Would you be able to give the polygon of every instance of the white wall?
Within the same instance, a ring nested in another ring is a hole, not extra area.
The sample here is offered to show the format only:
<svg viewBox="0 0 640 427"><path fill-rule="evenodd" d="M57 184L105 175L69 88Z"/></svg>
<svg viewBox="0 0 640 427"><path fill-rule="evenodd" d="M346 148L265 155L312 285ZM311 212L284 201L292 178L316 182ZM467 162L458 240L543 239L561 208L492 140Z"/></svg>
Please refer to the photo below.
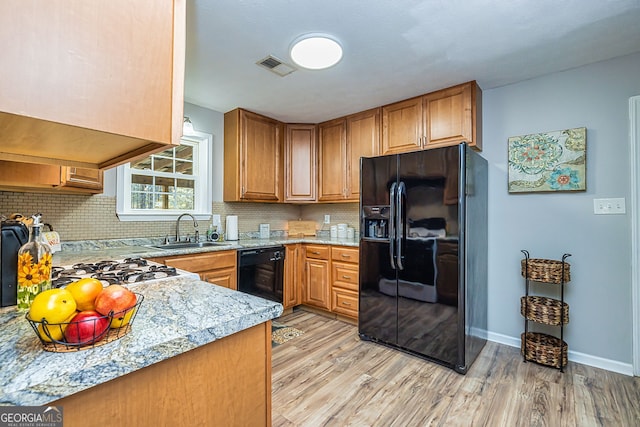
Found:
<svg viewBox="0 0 640 427"><path fill-rule="evenodd" d="M483 154L489 162L489 327L491 339L517 345L524 326L519 312L520 298L526 290L520 271L521 249L526 249L536 258L560 259L563 253L570 253L571 281L566 287L565 297L570 306L570 322L565 329L565 339L573 360L588 359L603 366L611 362L620 370L630 369L632 358L632 338L630 208L630 179L628 97L640 94L640 54L635 54L490 90L483 91ZM587 127L587 191L578 193L535 194L509 194L507 190L507 138L512 136L578 127ZM627 215L593 215L593 198L624 197L627 202Z"/></svg>
<svg viewBox="0 0 640 427"><path fill-rule="evenodd" d="M208 133L213 135L212 163L213 167L212 176L213 183L212 188L212 199L214 202L223 200L223 174L224 122L224 114L219 112L188 103L184 103L184 115L190 118L195 130L201 132Z"/></svg>

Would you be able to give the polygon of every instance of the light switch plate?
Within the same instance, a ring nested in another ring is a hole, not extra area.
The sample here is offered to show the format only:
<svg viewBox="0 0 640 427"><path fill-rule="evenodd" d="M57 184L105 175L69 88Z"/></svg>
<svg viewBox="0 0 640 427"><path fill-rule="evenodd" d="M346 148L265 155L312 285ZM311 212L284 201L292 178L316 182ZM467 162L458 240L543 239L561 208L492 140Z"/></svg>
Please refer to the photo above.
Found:
<svg viewBox="0 0 640 427"><path fill-rule="evenodd" d="M626 214L625 198L603 198L601 199L594 199L594 214Z"/></svg>

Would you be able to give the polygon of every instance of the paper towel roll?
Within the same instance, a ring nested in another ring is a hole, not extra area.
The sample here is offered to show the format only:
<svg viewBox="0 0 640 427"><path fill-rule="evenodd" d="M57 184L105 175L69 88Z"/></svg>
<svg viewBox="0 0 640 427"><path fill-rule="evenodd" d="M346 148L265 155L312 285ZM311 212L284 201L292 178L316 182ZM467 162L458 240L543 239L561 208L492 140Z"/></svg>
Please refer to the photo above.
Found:
<svg viewBox="0 0 640 427"><path fill-rule="evenodd" d="M226 240L234 241L238 239L238 217L234 215L226 217Z"/></svg>

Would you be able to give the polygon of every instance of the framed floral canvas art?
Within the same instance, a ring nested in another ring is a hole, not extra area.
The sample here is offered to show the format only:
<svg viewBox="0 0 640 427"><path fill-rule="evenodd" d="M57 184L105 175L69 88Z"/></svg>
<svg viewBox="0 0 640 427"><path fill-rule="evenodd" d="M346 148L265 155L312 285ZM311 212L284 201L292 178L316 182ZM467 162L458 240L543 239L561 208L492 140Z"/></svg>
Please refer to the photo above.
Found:
<svg viewBox="0 0 640 427"><path fill-rule="evenodd" d="M510 193L571 191L586 191L586 127L541 133L510 137L508 141L508 189Z"/></svg>

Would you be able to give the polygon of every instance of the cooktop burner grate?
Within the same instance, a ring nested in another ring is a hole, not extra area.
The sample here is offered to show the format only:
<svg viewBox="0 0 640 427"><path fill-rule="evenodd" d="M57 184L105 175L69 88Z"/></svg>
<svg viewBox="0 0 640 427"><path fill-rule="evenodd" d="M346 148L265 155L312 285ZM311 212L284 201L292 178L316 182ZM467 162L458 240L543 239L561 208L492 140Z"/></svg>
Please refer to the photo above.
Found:
<svg viewBox="0 0 640 427"><path fill-rule="evenodd" d="M127 258L119 261L109 260L99 261L95 263L78 263L68 267L60 267L54 266L52 269L52 287L57 288L63 287L75 281L89 277L98 279L106 286L112 284L123 284L140 282L168 277L176 276L180 273L173 267L165 266L161 264L153 263L141 258Z"/></svg>

